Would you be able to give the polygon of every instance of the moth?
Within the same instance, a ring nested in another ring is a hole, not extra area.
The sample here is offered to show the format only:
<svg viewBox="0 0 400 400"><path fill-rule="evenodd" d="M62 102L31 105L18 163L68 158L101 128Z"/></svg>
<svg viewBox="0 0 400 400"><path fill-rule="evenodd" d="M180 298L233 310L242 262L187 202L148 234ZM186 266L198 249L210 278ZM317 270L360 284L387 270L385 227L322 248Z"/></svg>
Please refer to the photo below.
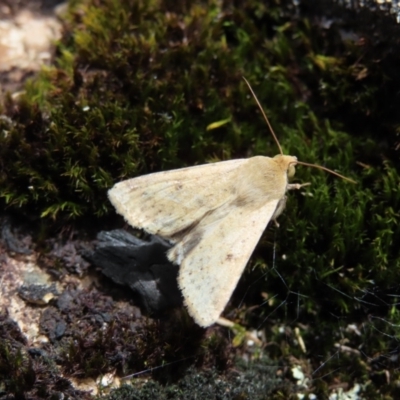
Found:
<svg viewBox="0 0 400 400"><path fill-rule="evenodd" d="M198 325L205 327L210 326L219 318L231 296L244 269L268 223L278 217L285 207L287 190L302 188L305 184L289 184L288 179L294 175L297 164L315 167L326 170L347 180L351 180L323 167L298 161L295 156L284 155L276 136L261 106L248 81L244 78L263 115L280 151L275 157L256 156L246 159L236 159L151 174L130 179L117 183L108 193L109 198L118 213L122 215L131 226L165 238L173 245L167 254L169 260L179 265L178 284L188 311Z"/></svg>

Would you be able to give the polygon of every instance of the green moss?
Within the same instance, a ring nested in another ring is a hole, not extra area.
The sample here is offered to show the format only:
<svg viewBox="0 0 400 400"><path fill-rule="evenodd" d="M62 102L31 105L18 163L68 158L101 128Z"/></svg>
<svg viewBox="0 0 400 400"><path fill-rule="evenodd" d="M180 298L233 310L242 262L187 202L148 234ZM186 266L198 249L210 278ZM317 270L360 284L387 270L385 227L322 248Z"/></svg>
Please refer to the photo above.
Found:
<svg viewBox="0 0 400 400"><path fill-rule="evenodd" d="M253 399L258 400L267 398L272 400L285 399L293 399L297 397L290 397L290 393L293 389L291 384L282 380L276 376L279 366L267 359L263 359L256 364L250 363L246 365L243 363L239 364L236 372L232 372L222 377L214 370L199 372L192 368L188 369L185 377L175 384L167 386L160 385L159 383L152 381L139 385L134 381L132 386L125 385L118 389L113 391L107 396L101 397L108 400L127 399L135 399L139 400L152 399L196 399L200 398L209 399Z"/></svg>
<svg viewBox="0 0 400 400"><path fill-rule="evenodd" d="M0 342L0 376L2 376L2 383L6 392L14 394L18 398L25 392L31 389L35 381L36 376L30 359L21 348L13 348L11 343L9 341Z"/></svg>
<svg viewBox="0 0 400 400"><path fill-rule="evenodd" d="M400 80L396 67L399 63L399 27L392 18L365 10L345 11L326 2L302 2L298 13L291 2L245 0L238 8L233 2L149 1L72 1L66 21L66 33L59 45L55 66L43 70L39 78L29 84L25 95L16 100L7 97L1 110L8 118L0 119L0 197L7 208L34 218L43 217L62 221L111 213L105 191L116 181L144 173L213 161L259 154L272 156L278 152L241 76L248 78L265 108L285 152L307 162L320 163L358 181L353 185L314 169L298 167L298 179L313 185L299 193L291 193L279 229L268 229L253 259L265 268L246 276L237 294L265 272L267 277L255 283L245 301L248 305L261 304L261 291L268 296L269 302L248 313L240 312L239 323L244 315L256 326L263 327L279 345L277 354L302 354L292 335L285 341L276 326L286 324L292 329L298 321L308 327L305 332L314 371L323 362L336 355L335 345L345 336L354 348L363 347L363 354L389 353L396 345L400 230L398 222L400 205L398 141L400 126L398 103ZM341 357L339 364L331 363L321 373L321 393L327 390L327 382L336 380L335 368L350 361ZM366 327L359 336L343 333L348 324L363 321ZM99 361L87 359L83 368L90 377ZM223 120L232 121L209 131L207 126ZM358 379L364 379L370 369L359 368ZM152 366L167 358L162 351ZM71 349L70 354L79 354L80 346Z"/></svg>

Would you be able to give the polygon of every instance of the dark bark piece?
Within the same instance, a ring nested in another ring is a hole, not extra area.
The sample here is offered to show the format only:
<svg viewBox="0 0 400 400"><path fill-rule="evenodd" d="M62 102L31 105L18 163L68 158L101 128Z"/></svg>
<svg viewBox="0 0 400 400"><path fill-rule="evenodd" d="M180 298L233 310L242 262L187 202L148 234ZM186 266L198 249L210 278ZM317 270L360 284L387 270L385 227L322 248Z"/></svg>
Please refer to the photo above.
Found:
<svg viewBox="0 0 400 400"><path fill-rule="evenodd" d="M158 313L167 309L182 305L182 298L177 283L177 278L179 266L173 264L168 260L166 253L171 245L159 237L151 236L149 241L142 240L123 230L114 230L107 232L103 231L98 234L98 243L94 252L86 254L86 258L106 275L116 283L128 286L137 294L144 309L149 313Z"/></svg>

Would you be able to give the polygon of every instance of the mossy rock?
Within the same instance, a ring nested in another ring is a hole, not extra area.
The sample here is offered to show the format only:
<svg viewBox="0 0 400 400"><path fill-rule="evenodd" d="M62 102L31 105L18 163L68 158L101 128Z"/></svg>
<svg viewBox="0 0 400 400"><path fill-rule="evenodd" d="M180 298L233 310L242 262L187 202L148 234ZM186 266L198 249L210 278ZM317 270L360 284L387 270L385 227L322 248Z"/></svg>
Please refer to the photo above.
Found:
<svg viewBox="0 0 400 400"><path fill-rule="evenodd" d="M302 1L298 8L290 1L243 1L238 8L233 1L86 1L71 1L54 66L44 69L38 78L28 84L24 95L15 100L9 95L1 105L0 133L0 197L5 209L35 220L42 218L62 223L96 218L113 214L105 193L117 181L145 173L252 155L276 155L278 151L242 78L247 77L265 109L286 154L296 155L300 160L324 165L357 181L356 186L314 169L298 167L297 179L313 184L301 193L291 193L285 213L280 219L280 228L267 229L251 263L262 267L245 276L232 303L237 305L248 285L267 271L266 279L260 279L245 299L246 305L260 304L262 291L269 302L253 312L236 312L237 319L265 329L277 341L282 339L277 327L281 323L292 327L302 323L312 366L323 383L319 388L322 394L338 375L331 371L341 367L340 379L350 382L347 355L320 371L319 366L337 351L334 346L346 336L348 347L360 348L369 358L395 349L399 316L397 307L400 239L399 215L400 203L398 141L400 122L398 107L400 80L397 70L400 61L399 28L393 16L366 9L347 10L329 1ZM347 325L362 322L365 328L358 336L344 333ZM303 355L293 342L281 347L278 353ZM369 376L372 367L363 365L355 375L359 380ZM381 391L382 397L395 388L388 382ZM392 383L398 379L398 372L393 370ZM366 392L375 387L373 379Z"/></svg>

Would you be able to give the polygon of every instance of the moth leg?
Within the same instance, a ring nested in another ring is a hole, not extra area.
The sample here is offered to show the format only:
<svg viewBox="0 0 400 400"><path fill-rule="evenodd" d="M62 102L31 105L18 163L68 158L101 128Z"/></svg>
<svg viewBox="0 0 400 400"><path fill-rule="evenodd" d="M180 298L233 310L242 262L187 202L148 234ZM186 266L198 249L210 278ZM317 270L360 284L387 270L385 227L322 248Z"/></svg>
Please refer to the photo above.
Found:
<svg viewBox="0 0 400 400"><path fill-rule="evenodd" d="M298 190L302 188L303 187L311 185L311 183L305 183L301 184L295 183L297 184L287 184L287 190ZM279 204L278 205L279 207Z"/></svg>
<svg viewBox="0 0 400 400"><path fill-rule="evenodd" d="M276 219L283 211L286 205L287 198L285 195L284 197L280 199L274 212L274 213L271 218L274 222L277 228L278 227L280 226Z"/></svg>

